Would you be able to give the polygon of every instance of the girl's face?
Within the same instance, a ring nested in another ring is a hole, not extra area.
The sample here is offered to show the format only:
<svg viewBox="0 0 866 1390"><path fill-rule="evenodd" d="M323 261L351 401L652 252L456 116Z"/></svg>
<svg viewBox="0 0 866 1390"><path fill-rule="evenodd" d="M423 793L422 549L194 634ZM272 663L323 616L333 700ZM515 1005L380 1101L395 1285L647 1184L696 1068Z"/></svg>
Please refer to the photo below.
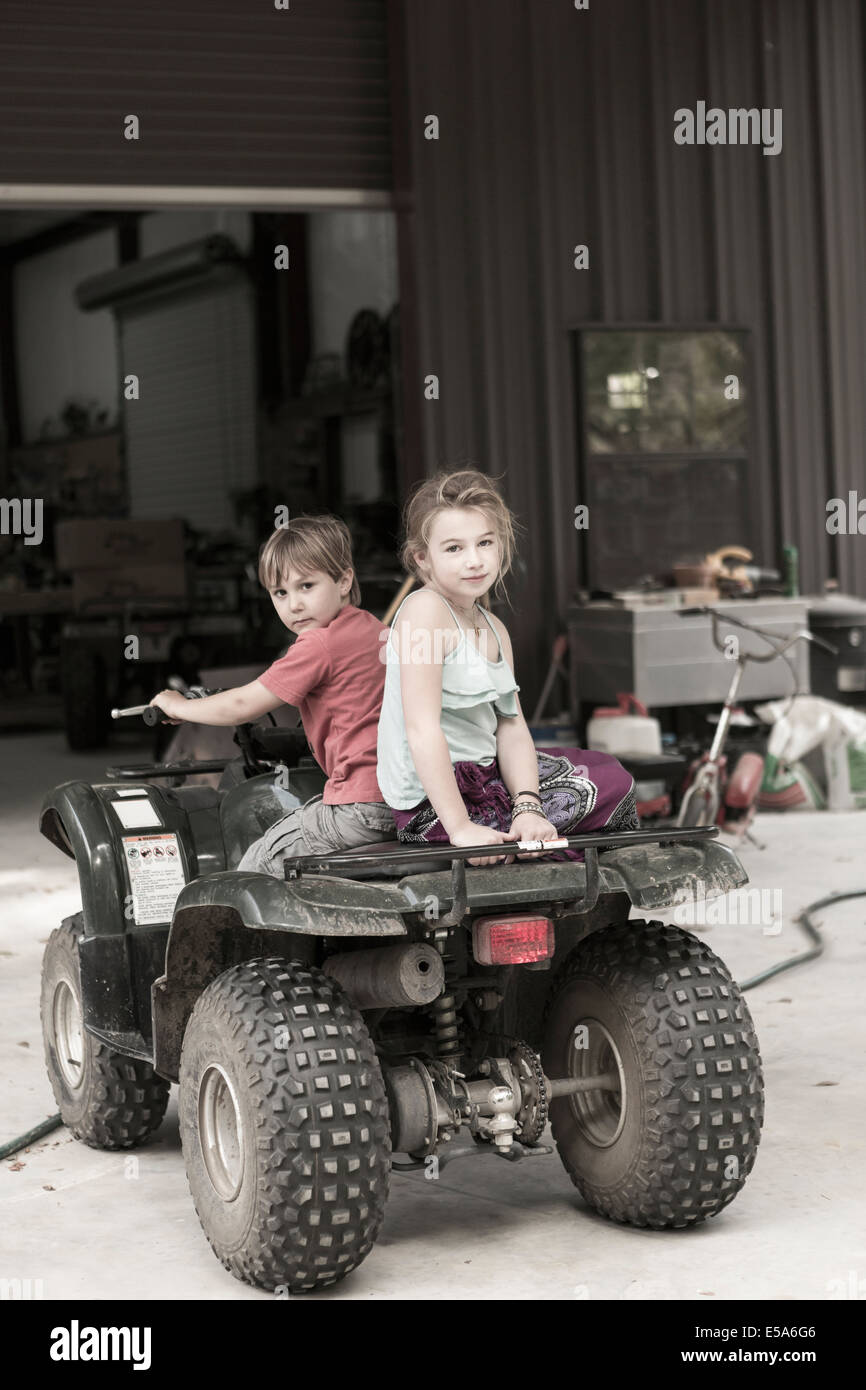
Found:
<svg viewBox="0 0 866 1390"><path fill-rule="evenodd" d="M501 560L501 547L490 517L478 508L446 508L437 514L432 524L427 551L416 552L416 560L427 582L446 597L467 608L490 589L499 575Z"/></svg>
<svg viewBox="0 0 866 1390"><path fill-rule="evenodd" d="M281 582L269 591L277 613L284 625L291 631L297 633L327 626L347 604L353 577L351 570L347 570L336 582L322 570L302 574L290 571Z"/></svg>

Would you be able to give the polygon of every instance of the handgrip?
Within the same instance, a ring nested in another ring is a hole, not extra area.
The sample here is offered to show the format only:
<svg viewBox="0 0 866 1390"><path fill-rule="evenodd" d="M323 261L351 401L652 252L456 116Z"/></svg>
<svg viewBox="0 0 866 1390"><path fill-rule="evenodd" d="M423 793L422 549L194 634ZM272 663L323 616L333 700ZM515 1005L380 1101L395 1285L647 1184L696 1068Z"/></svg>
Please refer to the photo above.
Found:
<svg viewBox="0 0 866 1390"><path fill-rule="evenodd" d="M161 711L156 707L149 704L123 708L113 708L110 712L112 719L137 716L142 716L147 724L151 726L155 725L158 721Z"/></svg>
<svg viewBox="0 0 866 1390"><path fill-rule="evenodd" d="M162 720L167 718L159 707L149 704L124 708L115 708L111 710L111 719L118 719L124 717L141 716L145 724L149 727L154 727ZM186 692L182 692L187 699L204 698L222 691L197 686L189 688Z"/></svg>

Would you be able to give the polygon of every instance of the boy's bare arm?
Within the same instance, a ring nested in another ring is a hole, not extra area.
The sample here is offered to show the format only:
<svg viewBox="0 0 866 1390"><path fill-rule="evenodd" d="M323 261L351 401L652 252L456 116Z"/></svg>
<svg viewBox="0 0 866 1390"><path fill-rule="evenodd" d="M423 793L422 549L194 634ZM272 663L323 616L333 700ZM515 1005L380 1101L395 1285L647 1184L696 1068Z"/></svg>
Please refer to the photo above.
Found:
<svg viewBox="0 0 866 1390"><path fill-rule="evenodd" d="M177 722L181 721L212 726L230 726L254 720L286 703L271 692L257 679L247 685L198 699L187 699L177 691L163 690L150 703L163 711L170 720Z"/></svg>

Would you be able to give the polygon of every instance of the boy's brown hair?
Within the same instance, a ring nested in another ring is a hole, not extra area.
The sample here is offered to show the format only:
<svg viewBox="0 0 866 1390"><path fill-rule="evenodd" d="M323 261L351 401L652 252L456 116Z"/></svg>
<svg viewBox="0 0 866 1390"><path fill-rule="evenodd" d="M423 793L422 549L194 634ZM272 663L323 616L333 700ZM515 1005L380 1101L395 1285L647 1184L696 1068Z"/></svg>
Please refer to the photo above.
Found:
<svg viewBox="0 0 866 1390"><path fill-rule="evenodd" d="M499 542L501 562L499 572L494 585L494 592L498 597L503 591L503 579L510 569L513 560L517 522L497 488L495 480L475 469L468 468L451 472L442 472L418 485L408 501L404 513L404 542L401 552L401 560L405 569L423 581L424 577L414 560L415 552L427 550L433 520L441 511L452 508L478 508L488 515ZM489 593L480 599L482 606L489 607Z"/></svg>
<svg viewBox="0 0 866 1390"><path fill-rule="evenodd" d="M280 585L291 570L302 576L315 571L323 571L336 583L346 570L352 570L353 579L348 602L358 607L362 598L354 567L350 532L343 521L331 515L315 516L302 516L290 519L285 526L278 527L264 544L260 552L258 573L260 582L268 591Z"/></svg>

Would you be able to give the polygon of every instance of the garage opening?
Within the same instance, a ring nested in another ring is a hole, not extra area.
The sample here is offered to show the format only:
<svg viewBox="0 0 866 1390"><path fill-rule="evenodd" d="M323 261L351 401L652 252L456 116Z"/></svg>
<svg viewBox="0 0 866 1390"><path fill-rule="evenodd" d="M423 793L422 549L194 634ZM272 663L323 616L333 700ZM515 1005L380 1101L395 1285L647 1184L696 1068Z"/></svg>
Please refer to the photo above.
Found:
<svg viewBox="0 0 866 1390"><path fill-rule="evenodd" d="M5 720L58 719L64 649L102 632L118 650L105 657L89 701L75 695L78 710L150 696L173 665L187 681L205 667L271 660L286 636L256 579L255 553L274 527L278 507L299 513L336 512L351 526L364 607L382 613L397 589L398 469L402 441L395 224L391 210L378 206L287 211L238 208L73 211L47 208L0 212L3 314L0 476L2 496L39 499L44 540L38 547L13 534L0 536L0 576L5 594L0 632ZM104 563L99 529L70 534L69 523L122 521L143 527ZM140 638L139 664L124 661L117 625Z"/></svg>

